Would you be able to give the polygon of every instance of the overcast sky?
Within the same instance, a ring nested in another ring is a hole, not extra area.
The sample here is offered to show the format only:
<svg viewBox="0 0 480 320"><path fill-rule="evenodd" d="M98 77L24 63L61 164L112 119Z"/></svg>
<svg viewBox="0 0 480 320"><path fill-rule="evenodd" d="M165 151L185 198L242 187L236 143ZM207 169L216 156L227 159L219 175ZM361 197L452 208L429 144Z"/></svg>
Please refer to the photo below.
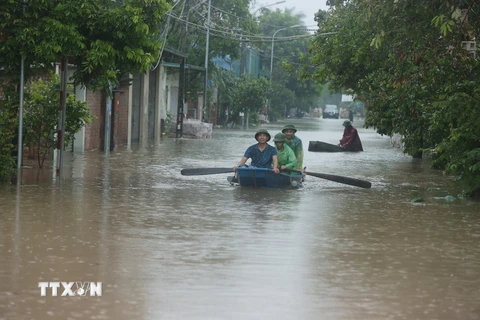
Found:
<svg viewBox="0 0 480 320"><path fill-rule="evenodd" d="M286 0L286 2L276 5L267 7L270 9L274 10L277 8L283 10L286 8L290 9L294 8L294 13L303 13L305 16L304 21L305 25L310 26L316 26L314 19L314 14L320 9L324 10L328 10L328 6L326 4L326 0ZM281 1L282 0L259 0L258 3L258 7L263 6Z"/></svg>

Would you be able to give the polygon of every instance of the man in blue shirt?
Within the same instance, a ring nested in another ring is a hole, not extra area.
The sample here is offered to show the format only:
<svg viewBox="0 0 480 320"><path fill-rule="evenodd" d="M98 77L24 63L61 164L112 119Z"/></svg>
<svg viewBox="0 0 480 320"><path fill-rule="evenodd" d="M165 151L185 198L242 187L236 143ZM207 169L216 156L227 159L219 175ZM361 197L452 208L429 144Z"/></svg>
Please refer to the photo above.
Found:
<svg viewBox="0 0 480 320"><path fill-rule="evenodd" d="M279 173L278 164L277 150L272 146L266 143L272 138L266 129L259 129L255 135L255 139L259 142L247 148L244 155L239 162L238 165L234 166L233 170L236 171L237 166L241 166L250 158L251 160L251 166L259 168L272 168L272 162L273 164L273 169L276 174Z"/></svg>

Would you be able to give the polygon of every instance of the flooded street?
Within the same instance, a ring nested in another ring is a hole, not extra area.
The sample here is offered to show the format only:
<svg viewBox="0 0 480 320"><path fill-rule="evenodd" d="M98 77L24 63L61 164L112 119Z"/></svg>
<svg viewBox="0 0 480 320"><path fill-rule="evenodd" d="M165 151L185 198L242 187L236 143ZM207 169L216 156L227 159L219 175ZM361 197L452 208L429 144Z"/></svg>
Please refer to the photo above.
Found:
<svg viewBox="0 0 480 320"><path fill-rule="evenodd" d="M48 169L38 179L35 169L24 169L21 186L0 184L0 319L114 319L118 320L199 319L316 319L480 319L480 202L471 200L445 200L446 195L457 196L460 191L451 179L430 168L428 160L414 159L391 147L389 139L361 127L362 122L355 120L365 151L360 153L316 153L307 151L309 140L318 140L337 144L343 133L342 120L294 119L264 126L273 137L288 122L298 127L297 136L303 140L306 171L332 174L371 181L372 189L363 189L308 176L302 188L285 190L242 188L229 185L226 174L199 176L181 176L180 169L202 167L232 167L239 161L247 147L255 143L256 128L245 130L216 130L210 140L164 139L160 145L116 151L108 155L98 151L77 155L66 154L64 178L58 181ZM62 286L56 298L49 290L42 298L38 282L102 282L102 296L61 296ZM424 202L412 202L418 197Z"/></svg>

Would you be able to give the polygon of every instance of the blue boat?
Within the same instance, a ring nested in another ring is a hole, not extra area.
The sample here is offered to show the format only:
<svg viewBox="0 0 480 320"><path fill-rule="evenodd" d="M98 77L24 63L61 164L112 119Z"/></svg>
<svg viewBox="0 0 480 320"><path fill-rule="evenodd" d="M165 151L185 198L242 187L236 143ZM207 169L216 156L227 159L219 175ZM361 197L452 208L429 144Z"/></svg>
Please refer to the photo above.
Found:
<svg viewBox="0 0 480 320"><path fill-rule="evenodd" d="M271 169L251 167L240 167L236 169L236 176L234 177L231 176L226 179L232 183L238 183L242 187L256 187L279 188L286 188L297 187L301 186L302 180L302 175L292 175L281 173L277 174Z"/></svg>

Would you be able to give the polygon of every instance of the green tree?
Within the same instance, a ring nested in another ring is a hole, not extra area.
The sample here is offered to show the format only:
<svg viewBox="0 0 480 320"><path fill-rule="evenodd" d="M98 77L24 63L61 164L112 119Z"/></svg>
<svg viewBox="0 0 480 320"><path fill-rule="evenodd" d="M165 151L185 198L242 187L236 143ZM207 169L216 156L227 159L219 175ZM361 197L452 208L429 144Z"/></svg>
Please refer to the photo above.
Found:
<svg viewBox="0 0 480 320"><path fill-rule="evenodd" d="M231 113L235 116L233 118L237 117L239 112L249 113L252 117L258 115L265 106L268 94L269 85L266 79L262 77L257 79L255 79L253 75L245 74L241 77L236 79L235 88L233 94Z"/></svg>
<svg viewBox="0 0 480 320"><path fill-rule="evenodd" d="M210 77L212 84L209 91L208 96L213 100L214 91L212 89L213 87L217 88L217 116L220 121L224 120L223 121L224 125L229 121L229 109L231 108L233 101L234 89L236 80L234 74L231 70L227 70L216 66L211 70Z"/></svg>
<svg viewBox="0 0 480 320"><path fill-rule="evenodd" d="M25 58L26 80L32 72L39 72L31 67L48 70L53 62L59 62L62 57L68 58L70 63L78 67L73 77L75 82L93 90L109 88L109 84L116 85L123 74L147 71L158 59L162 42L160 36L164 22L163 18L170 6L171 0L147 0L143 1L131 0L116 1L106 0L66 0L30 1L4 0L0 6L0 29L8 33L7 39L0 42L0 66L2 70L0 76L18 84L21 56Z"/></svg>
<svg viewBox="0 0 480 320"><path fill-rule="evenodd" d="M472 119L478 118L479 61L461 47L461 43L479 32L479 16L480 4L476 2L434 0L422 3L413 0L388 2L378 0L336 2L334 11L320 15L319 28L329 35L318 35L311 49L315 78L323 83L330 82L333 88L350 88L365 101L368 110L366 126L375 128L379 133L390 135L397 132L404 136L405 152L416 157L427 151L433 155L433 166L444 169L446 173L453 174L467 183L467 192L471 194L480 192L479 128ZM462 9L467 9L467 20L462 14Z"/></svg>
<svg viewBox="0 0 480 320"><path fill-rule="evenodd" d="M211 79L215 69L211 59L219 56L223 57L228 55L233 59L240 59L241 51L240 41L244 40L245 34L252 34L256 32L257 26L249 11L250 0L211 0L209 40L208 51L208 68L209 72L208 79ZM205 65L207 30L208 1L198 0L180 2L174 9L168 20L167 28L166 46L187 54L187 60L189 64L203 67ZM199 93L203 92L204 84L204 72L196 72L187 78L186 86L189 92L188 99L195 102Z"/></svg>
<svg viewBox="0 0 480 320"><path fill-rule="evenodd" d="M0 98L0 181L4 181L9 179L16 169L15 164L16 150L15 145L17 138L17 122L18 124L17 115L17 110L16 106L18 105L19 95L14 86L10 85L4 85L3 92Z"/></svg>
<svg viewBox="0 0 480 320"><path fill-rule="evenodd" d="M60 103L60 80L58 75L51 75L51 81L39 80L29 84L25 92L25 114L24 118L25 142L34 144L36 151L36 156L39 167L43 168L46 157L57 144L58 137L55 133L57 128L58 110ZM90 123L92 119L89 113L87 103L76 100L74 94L68 94L66 101L66 113L64 139L64 147L68 146L72 141L75 133L78 132L85 123Z"/></svg>
<svg viewBox="0 0 480 320"><path fill-rule="evenodd" d="M294 14L293 9L287 9L283 11L278 9L274 11L263 8L259 17L260 25L260 32L264 36L264 40L260 45L263 52L266 52L262 56L262 65L267 66L270 73L270 66L273 66L271 77L272 88L271 95L271 106L269 113L273 113L276 115L284 115L285 110L291 108L296 108L303 111L308 111L310 107L316 106L321 87L317 82L303 76L301 67L307 59L308 55L308 47L311 39L311 35L306 29L306 27L290 27L303 25L302 19L305 17L301 14ZM280 96L289 96L293 93L295 99L289 99L283 100L277 98ZM272 44L272 39L274 43L273 58L271 53Z"/></svg>
<svg viewBox="0 0 480 320"><path fill-rule="evenodd" d="M286 117L286 114L290 108L294 108L297 107L297 102L295 92L285 87L286 81L275 81L271 83L270 90L270 95L269 104L270 104L269 115L271 119L278 118L282 118Z"/></svg>
<svg viewBox="0 0 480 320"><path fill-rule="evenodd" d="M29 81L33 75L49 73L53 63L57 63L63 58L67 58L70 64L77 68L73 76L75 84L84 86L92 90L105 90L111 85L116 86L122 76L129 73L148 71L158 60L162 45L161 35L165 21L163 18L174 0L147 0L143 1L131 0L116 1L106 0L65 0L31 1L3 0L0 4L0 84L2 94L0 118L0 138L2 153L0 164L0 176L11 170L11 156L14 152L15 132L18 126L17 113L19 102L18 90L20 82L20 64L23 57L25 81Z"/></svg>

